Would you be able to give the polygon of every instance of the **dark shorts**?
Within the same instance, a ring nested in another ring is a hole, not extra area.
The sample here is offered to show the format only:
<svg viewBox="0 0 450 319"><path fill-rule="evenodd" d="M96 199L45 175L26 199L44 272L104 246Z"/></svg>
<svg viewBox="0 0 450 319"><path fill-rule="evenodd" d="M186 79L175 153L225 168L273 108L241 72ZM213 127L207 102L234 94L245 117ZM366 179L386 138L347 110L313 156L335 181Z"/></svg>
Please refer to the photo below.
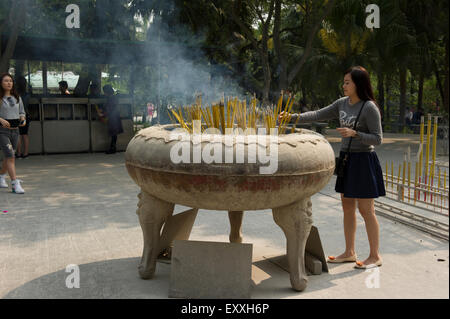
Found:
<svg viewBox="0 0 450 319"><path fill-rule="evenodd" d="M371 152L360 152L350 153L345 172L344 177L337 177L335 189L337 193L342 193L344 197L353 198L375 198L386 195L382 170L376 153L373 151ZM341 152L341 157L345 152Z"/></svg>
<svg viewBox="0 0 450 319"><path fill-rule="evenodd" d="M0 149L3 151L5 158L14 158L15 156L15 151L17 148L18 141L19 135L19 130L17 129L9 129L1 127L0 128Z"/></svg>
<svg viewBox="0 0 450 319"><path fill-rule="evenodd" d="M25 126L21 126L19 127L19 131L20 135L28 135L29 126L29 124L30 126L29 121L27 121Z"/></svg>

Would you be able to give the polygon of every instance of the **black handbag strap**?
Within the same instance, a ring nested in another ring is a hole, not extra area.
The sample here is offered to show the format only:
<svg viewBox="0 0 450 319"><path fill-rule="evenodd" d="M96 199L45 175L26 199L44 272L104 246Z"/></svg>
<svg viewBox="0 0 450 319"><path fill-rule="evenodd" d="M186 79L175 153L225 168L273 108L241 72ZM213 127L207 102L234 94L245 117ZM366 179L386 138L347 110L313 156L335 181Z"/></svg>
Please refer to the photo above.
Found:
<svg viewBox="0 0 450 319"><path fill-rule="evenodd" d="M367 101L364 101L363 105L361 107L357 117L354 124L353 130L356 130L357 123L361 114L362 110L365 105ZM347 152L348 154L350 151L350 149L353 136L352 138L351 136L348 147Z"/></svg>

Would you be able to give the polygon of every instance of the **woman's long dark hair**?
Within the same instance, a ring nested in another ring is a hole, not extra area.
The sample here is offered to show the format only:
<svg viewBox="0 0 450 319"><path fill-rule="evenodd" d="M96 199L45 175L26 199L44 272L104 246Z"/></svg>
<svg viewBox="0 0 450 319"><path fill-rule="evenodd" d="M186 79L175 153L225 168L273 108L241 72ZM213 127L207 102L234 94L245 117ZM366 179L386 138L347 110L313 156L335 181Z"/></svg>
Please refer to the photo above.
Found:
<svg viewBox="0 0 450 319"><path fill-rule="evenodd" d="M3 99L5 92L1 83L2 83L4 78L7 76L8 76L12 79L13 83L12 90L11 88L10 94L14 96L16 99L18 104L19 100L19 94L16 92L14 84L14 80L11 74L8 73L4 73L0 75L0 99Z"/></svg>
<svg viewBox="0 0 450 319"><path fill-rule="evenodd" d="M344 75L350 74L352 79L356 86L356 92L359 98L364 101L368 101L369 100L375 103L379 110L382 116L382 111L376 101L374 96L369 74L366 69L360 66L353 66L345 71Z"/></svg>

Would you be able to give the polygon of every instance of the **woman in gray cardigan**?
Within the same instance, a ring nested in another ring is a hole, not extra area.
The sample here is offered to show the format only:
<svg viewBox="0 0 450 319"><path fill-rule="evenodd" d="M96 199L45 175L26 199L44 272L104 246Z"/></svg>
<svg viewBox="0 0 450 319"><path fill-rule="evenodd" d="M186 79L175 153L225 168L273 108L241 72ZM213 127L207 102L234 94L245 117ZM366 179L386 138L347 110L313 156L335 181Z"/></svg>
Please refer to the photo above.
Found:
<svg viewBox="0 0 450 319"><path fill-rule="evenodd" d="M1 74L0 79L0 147L4 153L4 157L0 171L0 188L9 188L5 178L8 172L11 179L12 189L13 193L24 194L24 190L21 186L21 180L16 178L15 161L15 149L16 151L19 135L19 131L18 127L26 125L24 105L20 97L14 89L14 82L12 76L9 74Z"/></svg>
<svg viewBox="0 0 450 319"><path fill-rule="evenodd" d="M342 141L340 153L341 158L348 154L348 159L343 176L337 176L335 190L341 194L341 200L344 213L344 230L346 246L345 252L338 256L328 256L328 263L356 262L355 268L363 269L376 266L381 266L382 260L379 251L379 227L374 208L374 199L381 196L385 196L385 190L382 171L378 158L374 150L374 145L381 145L382 138L381 114L375 101L369 75L364 68L359 66L348 69L344 74L344 81L343 88L345 97L338 99L330 105L317 111L308 112L300 114L293 114L292 119L301 123L334 119L339 119L341 127L336 129L342 137ZM370 247L369 257L363 261L357 261L357 256L355 252L356 218L356 206L364 219ZM360 116L354 130L354 124L360 112ZM350 139L352 139L349 153L347 153ZM280 113L280 119L287 114Z"/></svg>

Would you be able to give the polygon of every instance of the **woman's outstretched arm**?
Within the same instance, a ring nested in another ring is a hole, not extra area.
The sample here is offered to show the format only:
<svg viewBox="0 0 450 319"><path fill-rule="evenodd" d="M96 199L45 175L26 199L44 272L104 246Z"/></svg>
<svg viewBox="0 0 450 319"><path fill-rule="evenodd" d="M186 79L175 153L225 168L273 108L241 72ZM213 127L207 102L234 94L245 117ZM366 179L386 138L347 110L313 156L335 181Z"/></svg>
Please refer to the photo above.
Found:
<svg viewBox="0 0 450 319"><path fill-rule="evenodd" d="M316 111L311 111L299 114L297 113L292 114L291 121L296 121L298 117L298 123L305 123L317 121L323 121L328 120L335 119L339 118L339 103L342 103L344 98L342 98L335 101L331 104L323 108ZM282 112L279 116L283 116Z"/></svg>

